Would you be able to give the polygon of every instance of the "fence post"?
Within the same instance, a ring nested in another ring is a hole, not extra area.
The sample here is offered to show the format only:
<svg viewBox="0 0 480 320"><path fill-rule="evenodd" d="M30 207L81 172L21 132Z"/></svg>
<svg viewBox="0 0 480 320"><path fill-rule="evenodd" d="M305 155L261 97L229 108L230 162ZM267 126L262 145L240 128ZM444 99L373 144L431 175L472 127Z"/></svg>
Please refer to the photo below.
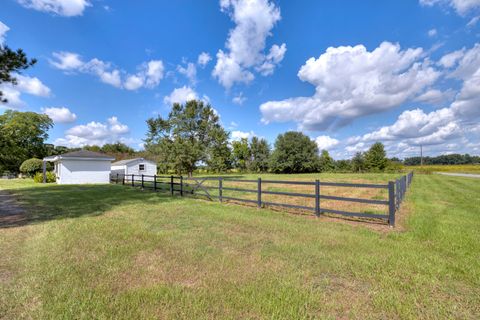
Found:
<svg viewBox="0 0 480 320"><path fill-rule="evenodd" d="M223 178L221 177L219 177L219 201L222 202L223 202L223 189L222 191L223 187Z"/></svg>
<svg viewBox="0 0 480 320"><path fill-rule="evenodd" d="M180 176L180 195L183 196L183 176Z"/></svg>
<svg viewBox="0 0 480 320"><path fill-rule="evenodd" d="M117 172L116 177L116 184L118 184L118 178L119 174Z"/></svg>
<svg viewBox="0 0 480 320"><path fill-rule="evenodd" d="M388 218L389 225L393 227L395 224L395 211L396 207L395 198L395 185L396 183L392 181L389 181L388 185L389 195L389 220Z"/></svg>
<svg viewBox="0 0 480 320"><path fill-rule="evenodd" d="M320 215L320 182L317 178L317 180L315 180L315 214L318 218Z"/></svg>
<svg viewBox="0 0 480 320"><path fill-rule="evenodd" d="M132 187L134 187L134 174L132 174Z"/></svg>
<svg viewBox="0 0 480 320"><path fill-rule="evenodd" d="M123 174L122 177L122 185L125 185L125 174Z"/></svg>
<svg viewBox="0 0 480 320"><path fill-rule="evenodd" d="M142 174L141 177L141 188L144 189L144 174Z"/></svg>
<svg viewBox="0 0 480 320"><path fill-rule="evenodd" d="M157 177L155 174L154 176L154 191L156 191L157 187L156 189L157 183L156 179Z"/></svg>
<svg viewBox="0 0 480 320"><path fill-rule="evenodd" d="M257 187L257 204L258 208L261 208L262 204L262 193L261 178L258 178Z"/></svg>
<svg viewBox="0 0 480 320"><path fill-rule="evenodd" d="M173 175L171 175L170 180L170 190L172 197L174 193L173 184Z"/></svg>

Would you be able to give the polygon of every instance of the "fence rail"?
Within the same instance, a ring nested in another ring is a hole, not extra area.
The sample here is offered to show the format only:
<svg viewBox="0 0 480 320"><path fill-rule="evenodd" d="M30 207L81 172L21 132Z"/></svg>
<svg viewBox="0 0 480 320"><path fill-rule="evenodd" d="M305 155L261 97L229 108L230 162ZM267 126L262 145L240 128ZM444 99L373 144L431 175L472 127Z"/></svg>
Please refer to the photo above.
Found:
<svg viewBox="0 0 480 320"><path fill-rule="evenodd" d="M137 175L111 174L111 183L125 185L158 191L168 191L171 195L178 194L182 196L202 196L211 200L216 199L221 202L228 201L242 202L255 204L260 208L266 206L271 206L303 210L314 213L317 217L324 213L351 217L381 219L387 222L390 226L394 226L397 212L413 179L413 171L393 181L390 181L386 184L355 183L311 181L274 180L263 180L259 178L255 180L248 180L223 177L201 177L189 178L181 176L143 175ZM389 193L387 199L370 199L321 194L322 187L354 188L384 190ZM386 207L387 214L370 213L368 208L362 212L342 210L335 208L329 208L322 205L322 200L364 204ZM284 196L290 198L309 199L314 201L312 205L295 204L265 200L263 196ZM305 187L314 186L314 193L291 192L280 190L268 190L269 185L285 185ZM227 187L224 183L248 184L247 188L233 187ZM250 194L257 197L253 198L240 197L233 194L226 195L225 192L240 193L244 196Z"/></svg>

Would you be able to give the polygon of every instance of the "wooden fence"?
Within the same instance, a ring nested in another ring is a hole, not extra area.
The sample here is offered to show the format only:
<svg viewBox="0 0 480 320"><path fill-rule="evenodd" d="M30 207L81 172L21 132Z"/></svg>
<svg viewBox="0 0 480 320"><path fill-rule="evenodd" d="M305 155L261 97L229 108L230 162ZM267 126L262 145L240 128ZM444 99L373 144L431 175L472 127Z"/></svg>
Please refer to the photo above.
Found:
<svg viewBox="0 0 480 320"><path fill-rule="evenodd" d="M238 179L227 177L195 177L189 178L181 176L159 176L114 174L110 177L112 183L132 186L155 191L163 191L182 196L199 196L212 200L248 203L261 207L272 206L311 212L318 216L325 213L357 218L380 219L386 222L391 226L395 226L395 216L405 196L407 190L413 178L413 171L394 181L390 181L386 184L327 182L318 180L308 181L264 180L260 178L254 180ZM356 193L365 194L371 194L370 190L380 191L369 198L359 198L348 196L342 196L342 189L348 189L347 194L354 193L353 189L357 189ZM298 189L312 188L313 193L293 192L286 190L288 185ZM269 195L284 200L288 198L296 199L296 203L280 202L266 199ZM364 205L358 210L343 210L344 207L350 208L352 203ZM330 187L335 189L330 194L322 190ZM383 213L377 211L380 206L385 209ZM325 201L332 204L329 206L325 205ZM305 199L303 204L299 199Z"/></svg>

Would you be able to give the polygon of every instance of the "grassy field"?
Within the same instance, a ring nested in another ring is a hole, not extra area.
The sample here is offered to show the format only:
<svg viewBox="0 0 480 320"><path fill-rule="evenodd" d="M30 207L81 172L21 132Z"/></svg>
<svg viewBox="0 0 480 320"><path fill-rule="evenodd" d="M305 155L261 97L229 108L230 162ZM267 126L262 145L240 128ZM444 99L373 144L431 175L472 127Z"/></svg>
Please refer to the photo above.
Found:
<svg viewBox="0 0 480 320"><path fill-rule="evenodd" d="M0 227L0 318L129 319L236 319L240 318L269 319L351 318L366 319L433 319L446 318L479 319L480 312L480 182L476 179L417 174L401 211L401 231L374 230L368 226L324 218L319 219L274 211L164 195L120 186L72 186L40 185L24 180L0 181L0 189L14 193L28 209L25 220L4 222ZM380 182L393 178L388 175L361 175L349 178ZM349 181L348 176L321 175L321 179Z"/></svg>
<svg viewBox="0 0 480 320"><path fill-rule="evenodd" d="M435 165L413 166L405 166L405 170L410 171L412 170L416 172L428 173L439 172L444 172L467 173L480 173L480 164L471 164L467 165Z"/></svg>

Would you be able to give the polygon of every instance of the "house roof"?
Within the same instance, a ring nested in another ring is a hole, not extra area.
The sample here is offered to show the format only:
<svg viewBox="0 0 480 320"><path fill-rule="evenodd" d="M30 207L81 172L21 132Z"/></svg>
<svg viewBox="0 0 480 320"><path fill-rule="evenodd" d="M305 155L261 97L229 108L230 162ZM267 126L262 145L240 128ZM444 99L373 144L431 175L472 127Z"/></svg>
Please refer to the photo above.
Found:
<svg viewBox="0 0 480 320"><path fill-rule="evenodd" d="M131 164L131 163L139 161L144 162L148 162L153 163L155 162L142 158L135 158L131 159L126 159L118 161L112 163L112 166L118 166Z"/></svg>
<svg viewBox="0 0 480 320"><path fill-rule="evenodd" d="M107 160L111 161L115 160L114 158L105 154L86 150L78 150L80 151L76 151L65 153L60 155L52 156L44 158L45 161L56 161L61 159L65 159L98 160Z"/></svg>

